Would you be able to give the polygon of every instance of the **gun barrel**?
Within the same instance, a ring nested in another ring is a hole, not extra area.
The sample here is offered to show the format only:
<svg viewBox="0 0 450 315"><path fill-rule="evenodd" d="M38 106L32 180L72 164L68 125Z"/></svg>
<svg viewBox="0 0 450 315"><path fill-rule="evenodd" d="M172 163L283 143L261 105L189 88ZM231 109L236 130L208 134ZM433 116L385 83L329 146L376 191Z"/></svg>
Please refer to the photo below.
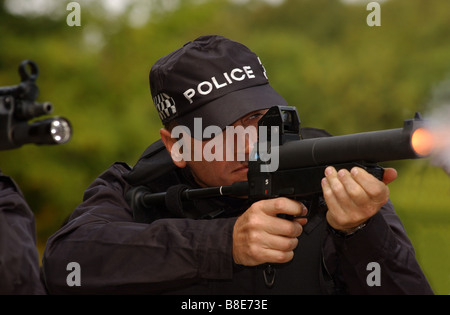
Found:
<svg viewBox="0 0 450 315"><path fill-rule="evenodd" d="M16 110L14 114L16 119L23 120L27 120L44 115L48 115L52 113L53 109L53 105L49 102L40 103L32 102L34 103L24 102L19 102L16 108Z"/></svg>
<svg viewBox="0 0 450 315"><path fill-rule="evenodd" d="M405 125L405 128L376 131L330 137L308 139L288 142L279 148L279 170L350 162L353 161L361 161L372 163L424 157L421 153L428 153L421 151L416 151L413 146L412 139L415 131L424 130L423 128L411 128L411 125ZM424 141L428 140L425 136Z"/></svg>

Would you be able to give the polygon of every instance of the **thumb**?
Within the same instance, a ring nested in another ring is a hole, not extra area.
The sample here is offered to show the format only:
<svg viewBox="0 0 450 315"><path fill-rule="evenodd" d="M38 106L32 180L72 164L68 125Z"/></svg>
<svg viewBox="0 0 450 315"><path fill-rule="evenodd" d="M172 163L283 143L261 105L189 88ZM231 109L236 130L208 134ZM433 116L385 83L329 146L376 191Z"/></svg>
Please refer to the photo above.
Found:
<svg viewBox="0 0 450 315"><path fill-rule="evenodd" d="M394 181L397 177L397 172L395 169L391 168L386 168L384 172L383 178L382 182L383 181L386 185Z"/></svg>

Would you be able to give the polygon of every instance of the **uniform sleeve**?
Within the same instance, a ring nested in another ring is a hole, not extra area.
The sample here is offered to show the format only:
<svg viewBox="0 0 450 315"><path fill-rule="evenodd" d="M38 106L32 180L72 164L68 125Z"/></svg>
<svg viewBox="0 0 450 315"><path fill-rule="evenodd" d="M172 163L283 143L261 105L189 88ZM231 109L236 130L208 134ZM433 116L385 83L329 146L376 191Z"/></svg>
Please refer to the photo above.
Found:
<svg viewBox="0 0 450 315"><path fill-rule="evenodd" d="M324 262L327 270L333 277L339 292L353 294L434 294L416 259L413 247L396 213L390 200L375 216L371 218L363 229L348 238L337 235L330 228L324 244Z"/></svg>
<svg viewBox="0 0 450 315"><path fill-rule="evenodd" d="M107 171L97 178L86 191L83 202L74 212L67 223L49 239L44 253L43 262L44 273L47 287L50 293L159 293L193 283L203 278L212 279L228 279L232 277L232 231L235 219L198 220L182 219L161 219L149 224L138 223L134 222L131 211L123 196L126 185L122 178L122 173L128 171L123 165L115 164ZM72 269L66 270L71 261L79 264L79 287L68 280Z"/></svg>
<svg viewBox="0 0 450 315"><path fill-rule="evenodd" d="M9 177L3 176L0 172L0 294L46 294L40 279L39 259L36 246L35 221L33 214L22 194L19 189Z"/></svg>

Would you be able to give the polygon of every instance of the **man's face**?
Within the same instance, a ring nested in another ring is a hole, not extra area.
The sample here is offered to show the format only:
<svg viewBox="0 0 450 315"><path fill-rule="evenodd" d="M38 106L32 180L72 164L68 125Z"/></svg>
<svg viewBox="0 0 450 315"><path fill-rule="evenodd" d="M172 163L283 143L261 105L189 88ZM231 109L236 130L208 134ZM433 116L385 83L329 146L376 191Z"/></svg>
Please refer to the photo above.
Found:
<svg viewBox="0 0 450 315"><path fill-rule="evenodd" d="M189 166L196 181L202 187L210 187L215 186L230 185L235 182L247 180L248 166L249 156L257 139L258 121L268 110L260 110L248 114L232 124L231 128L217 135L213 139L203 141L195 139L183 134L183 141L190 141L190 146L183 145L183 154L186 158L179 162L174 163L179 167ZM171 138L172 145L168 146L161 133L165 145L171 152L172 146L178 139ZM198 154L196 159L194 150L199 150L200 147L202 151L201 161ZM215 158L212 160L206 156L211 153ZM227 132L233 130L233 133ZM174 158L173 152L171 157ZM222 156L222 158L217 157Z"/></svg>

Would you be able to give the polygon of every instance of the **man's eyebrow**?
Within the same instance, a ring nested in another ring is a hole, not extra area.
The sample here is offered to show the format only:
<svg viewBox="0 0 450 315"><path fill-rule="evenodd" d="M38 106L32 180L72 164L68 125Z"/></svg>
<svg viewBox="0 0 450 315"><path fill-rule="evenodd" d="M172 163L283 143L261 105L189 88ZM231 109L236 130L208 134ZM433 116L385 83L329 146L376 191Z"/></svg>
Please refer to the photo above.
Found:
<svg viewBox="0 0 450 315"><path fill-rule="evenodd" d="M264 114L266 110L262 109L263 110L258 110L250 113L241 118L242 119L244 119L257 114L264 115Z"/></svg>

